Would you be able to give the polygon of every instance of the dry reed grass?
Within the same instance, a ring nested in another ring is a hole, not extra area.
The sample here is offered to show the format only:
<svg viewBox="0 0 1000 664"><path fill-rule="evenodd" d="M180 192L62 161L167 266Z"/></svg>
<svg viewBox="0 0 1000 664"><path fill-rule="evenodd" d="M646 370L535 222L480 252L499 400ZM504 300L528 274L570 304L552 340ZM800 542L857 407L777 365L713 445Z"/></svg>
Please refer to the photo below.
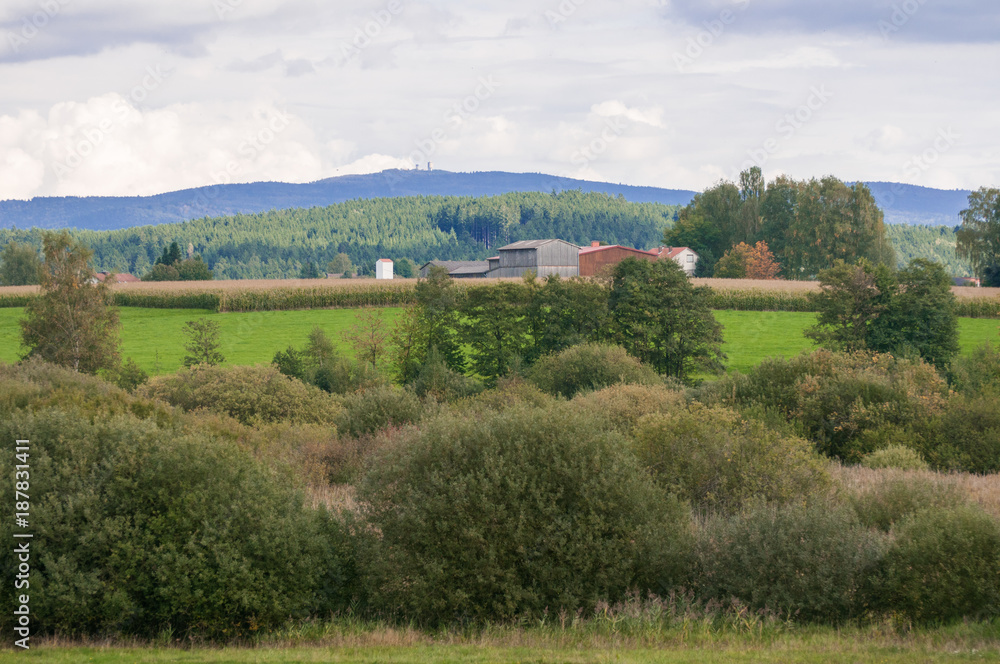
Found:
<svg viewBox="0 0 1000 664"><path fill-rule="evenodd" d="M836 481L847 491L852 494L860 494L891 480L929 481L943 488L953 487L994 516L1000 519L1000 474L984 475L977 475L966 473L943 473L931 471L888 469L872 469L860 466L845 466L838 464L831 464L831 473Z"/></svg>

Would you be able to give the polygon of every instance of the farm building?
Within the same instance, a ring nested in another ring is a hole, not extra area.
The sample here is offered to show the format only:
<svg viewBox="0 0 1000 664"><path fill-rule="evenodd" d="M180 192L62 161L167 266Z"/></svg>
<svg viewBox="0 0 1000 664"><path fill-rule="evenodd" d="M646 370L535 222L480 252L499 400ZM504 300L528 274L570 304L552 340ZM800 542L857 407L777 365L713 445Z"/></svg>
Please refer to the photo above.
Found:
<svg viewBox="0 0 1000 664"><path fill-rule="evenodd" d="M131 274L125 273L114 274L114 277L111 283L133 283L140 282L140 279ZM95 273L92 283L104 282L106 280L110 273L105 271Z"/></svg>
<svg viewBox="0 0 1000 664"><path fill-rule="evenodd" d="M589 247L581 248L579 252L579 275L587 277L599 275L612 268L616 264L629 257L651 261L656 261L659 257L659 251L646 251L618 245L601 245L597 242L593 242Z"/></svg>
<svg viewBox="0 0 1000 664"><path fill-rule="evenodd" d="M669 258L675 260L682 268L689 277L694 275L699 257L697 253L688 247L661 247L657 250L660 258Z"/></svg>
<svg viewBox="0 0 1000 664"><path fill-rule="evenodd" d="M389 259L379 259L376 263L376 279L385 280L393 280L393 261Z"/></svg>
<svg viewBox="0 0 1000 664"><path fill-rule="evenodd" d="M564 277L579 276L579 247L566 241L555 239L546 240L528 240L513 243L500 248L496 263L496 268L490 270L487 276L494 278L520 278L530 271L540 278L555 274ZM488 263L493 263L492 258Z"/></svg>
<svg viewBox="0 0 1000 664"><path fill-rule="evenodd" d="M431 266L440 266L446 268L453 278L485 278L489 269L489 265L488 261L445 261L435 260L424 264L419 269L419 276L424 279L428 276Z"/></svg>

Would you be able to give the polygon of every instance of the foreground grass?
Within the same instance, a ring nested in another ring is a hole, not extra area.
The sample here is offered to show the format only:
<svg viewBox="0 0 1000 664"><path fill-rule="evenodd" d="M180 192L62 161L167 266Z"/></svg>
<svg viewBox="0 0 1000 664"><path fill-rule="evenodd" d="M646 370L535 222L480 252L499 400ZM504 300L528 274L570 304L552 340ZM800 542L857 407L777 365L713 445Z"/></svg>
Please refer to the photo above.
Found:
<svg viewBox="0 0 1000 664"><path fill-rule="evenodd" d="M355 323L357 309L329 309L248 313L214 313L208 310L121 308L122 334L122 357L131 357L150 374L172 373L182 366L184 337L183 326L188 321L205 316L220 323L222 351L229 365L265 364L270 362L276 352L291 345L302 347L310 330L317 325L323 328L344 353L352 352L340 336ZM791 357L814 346L802 333L815 322L815 314L783 312L715 311L716 318L724 327L725 349L729 368L745 372L769 357ZM1000 320L963 318L959 322L961 352L967 354L987 340L1000 344ZM0 312L0 361L16 362L20 352L18 321L24 310L19 308L2 308ZM390 326L401 310L397 308L382 309Z"/></svg>
<svg viewBox="0 0 1000 664"><path fill-rule="evenodd" d="M37 662L65 663L82 661L103 664L134 662L279 663L318 662L568 662L703 663L728 662L859 663L1000 661L1000 623L975 623L912 631L886 625L857 628L790 626L782 622L760 621L747 614L746 620L713 627L695 618L666 629L647 623L589 623L579 627L488 628L479 632L430 634L412 629L362 625L322 624L274 635L255 647L168 647L148 645L75 644L57 640L40 641L29 652L0 651L0 661L14 661L16 657Z"/></svg>

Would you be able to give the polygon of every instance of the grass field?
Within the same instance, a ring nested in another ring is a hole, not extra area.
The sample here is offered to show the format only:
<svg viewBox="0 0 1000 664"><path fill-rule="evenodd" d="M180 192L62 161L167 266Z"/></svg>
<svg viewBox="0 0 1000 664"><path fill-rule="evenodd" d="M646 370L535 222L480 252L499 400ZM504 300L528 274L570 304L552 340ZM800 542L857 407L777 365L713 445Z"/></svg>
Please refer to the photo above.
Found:
<svg viewBox="0 0 1000 664"><path fill-rule="evenodd" d="M269 363L275 352L291 345L302 347L310 330L317 325L323 328L345 353L351 352L340 335L354 323L357 309L335 309L241 313L214 313L206 310L121 308L123 357L131 357L149 373L171 373L181 366L184 355L184 323L202 316L220 322L223 354L230 365ZM791 357L812 346L812 342L803 336L803 330L814 322L816 316L810 313L776 312L717 311L715 315L724 328L729 368L746 371L767 357L780 356ZM962 352L967 353L988 339L1000 344L1000 321L989 319L963 319L959 321ZM18 320L22 314L22 308L0 309L0 360L14 362L20 354ZM401 310L397 308L384 308L382 313L391 324Z"/></svg>

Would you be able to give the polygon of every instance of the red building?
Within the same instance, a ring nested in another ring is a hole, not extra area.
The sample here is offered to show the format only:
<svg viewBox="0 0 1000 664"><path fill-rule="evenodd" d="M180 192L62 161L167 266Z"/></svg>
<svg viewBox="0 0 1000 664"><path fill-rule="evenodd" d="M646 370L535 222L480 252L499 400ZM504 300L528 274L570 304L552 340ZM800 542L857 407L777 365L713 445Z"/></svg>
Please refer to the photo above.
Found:
<svg viewBox="0 0 1000 664"><path fill-rule="evenodd" d="M660 255L658 251L645 251L618 245L608 245L602 246L597 242L592 242L590 247L581 248L579 254L579 275L583 277L596 276L611 269L616 264L629 257L652 261L656 261Z"/></svg>

